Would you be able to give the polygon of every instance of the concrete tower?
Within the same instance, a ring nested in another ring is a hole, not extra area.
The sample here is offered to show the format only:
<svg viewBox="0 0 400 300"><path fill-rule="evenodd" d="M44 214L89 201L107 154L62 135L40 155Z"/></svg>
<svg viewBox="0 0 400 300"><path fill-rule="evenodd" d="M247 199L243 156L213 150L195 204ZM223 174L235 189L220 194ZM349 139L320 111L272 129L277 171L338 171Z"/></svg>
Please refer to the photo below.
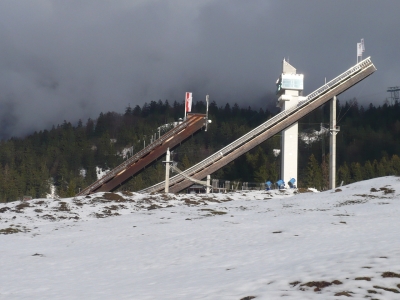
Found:
<svg viewBox="0 0 400 300"><path fill-rule="evenodd" d="M283 62L282 74L277 81L277 91L278 101L277 106L281 108L281 111L286 110L298 104L299 98L303 89L303 74L296 74L296 69L284 59ZM295 178L297 182L298 168L298 124L297 122L281 132L282 133L281 144L281 178L285 181L286 185L291 178Z"/></svg>

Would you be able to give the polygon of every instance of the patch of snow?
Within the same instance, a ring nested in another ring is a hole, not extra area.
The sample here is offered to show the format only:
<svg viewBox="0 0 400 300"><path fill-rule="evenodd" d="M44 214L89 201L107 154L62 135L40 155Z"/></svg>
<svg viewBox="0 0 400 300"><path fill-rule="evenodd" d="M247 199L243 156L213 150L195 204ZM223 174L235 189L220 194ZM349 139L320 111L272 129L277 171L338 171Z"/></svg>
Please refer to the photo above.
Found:
<svg viewBox="0 0 400 300"><path fill-rule="evenodd" d="M105 176L110 170L111 169L104 169L104 170L101 168L96 166L96 172L97 178L98 180Z"/></svg>
<svg viewBox="0 0 400 300"><path fill-rule="evenodd" d="M134 154L133 150L134 148L133 146L131 147L124 148L120 153L119 151L117 155L122 156L123 159L127 159L127 158L132 156Z"/></svg>
<svg viewBox="0 0 400 300"><path fill-rule="evenodd" d="M397 231L400 225L400 177L382 177L345 186L339 189L315 193L297 193L293 190L256 191L219 194L177 194L101 193L57 200L39 199L0 204L0 257L1 273L0 298L15 299L217 299L237 300L251 296L255 299L338 299L349 294L354 299L374 298L391 300L398 299L400 289L400 241Z"/></svg>
<svg viewBox="0 0 400 300"><path fill-rule="evenodd" d="M273 149L273 153L276 158L279 154L280 154L281 150L282 149Z"/></svg>
<svg viewBox="0 0 400 300"><path fill-rule="evenodd" d="M79 170L79 175L84 178L86 177L87 171L87 170L82 168L82 169Z"/></svg>
<svg viewBox="0 0 400 300"><path fill-rule="evenodd" d="M50 179L48 182L50 190L50 193L48 194L46 194L46 198L49 199L57 199L60 197L57 194L55 185L53 183L53 179Z"/></svg>
<svg viewBox="0 0 400 300"><path fill-rule="evenodd" d="M320 141L322 136L325 135L329 134L329 128L325 128L323 127L318 131L314 130L310 133L304 132L299 133L299 135L300 139L308 145L318 141Z"/></svg>

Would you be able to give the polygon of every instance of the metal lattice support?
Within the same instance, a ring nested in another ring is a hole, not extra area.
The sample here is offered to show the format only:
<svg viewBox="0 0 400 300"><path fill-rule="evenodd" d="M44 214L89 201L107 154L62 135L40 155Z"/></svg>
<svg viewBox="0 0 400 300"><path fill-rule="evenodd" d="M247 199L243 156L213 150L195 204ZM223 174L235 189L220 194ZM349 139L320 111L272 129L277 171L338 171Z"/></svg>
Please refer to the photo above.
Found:
<svg viewBox="0 0 400 300"><path fill-rule="evenodd" d="M400 88L397 86L393 87L388 87L387 92L390 92L391 94L392 104L396 102L397 100L398 102L400 98L399 94Z"/></svg>

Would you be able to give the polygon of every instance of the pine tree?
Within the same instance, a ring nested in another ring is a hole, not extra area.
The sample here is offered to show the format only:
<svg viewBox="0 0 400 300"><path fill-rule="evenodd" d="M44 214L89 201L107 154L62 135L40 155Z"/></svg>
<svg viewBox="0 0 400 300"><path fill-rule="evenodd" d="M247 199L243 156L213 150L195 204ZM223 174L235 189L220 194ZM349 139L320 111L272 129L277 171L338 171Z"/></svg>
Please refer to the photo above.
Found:
<svg viewBox="0 0 400 300"><path fill-rule="evenodd" d="M270 173L268 169L269 164L268 163L268 159L263 148L261 146L257 148L257 153L256 151L254 170L255 170L254 175L254 181L257 182L263 183L270 179Z"/></svg>
<svg viewBox="0 0 400 300"><path fill-rule="evenodd" d="M322 182L322 190L326 190L329 189L329 157L324 155L321 166Z"/></svg>
<svg viewBox="0 0 400 300"><path fill-rule="evenodd" d="M354 182L357 182L363 180L363 173L361 167L361 166L358 162L356 163L352 162L354 163L351 163L351 176Z"/></svg>
<svg viewBox="0 0 400 300"><path fill-rule="evenodd" d="M343 184L347 184L351 183L351 178L350 171L348 167L346 162L344 162L344 165L340 166L338 170L338 174L339 182L343 182Z"/></svg>
<svg viewBox="0 0 400 300"><path fill-rule="evenodd" d="M370 161L369 160L365 162L364 167L364 178L366 179L370 179L375 177L375 174L374 169Z"/></svg>
<svg viewBox="0 0 400 300"><path fill-rule="evenodd" d="M391 160L391 164L393 172L393 175L400 175L400 157L397 155L393 155Z"/></svg>
<svg viewBox="0 0 400 300"><path fill-rule="evenodd" d="M377 175L378 177L382 177L387 175L387 161L385 157L383 157L377 165Z"/></svg>
<svg viewBox="0 0 400 300"><path fill-rule="evenodd" d="M313 154L311 154L308 161L306 177L306 185L309 187L313 187L317 189L321 189L322 185L322 174L321 169L318 162Z"/></svg>
<svg viewBox="0 0 400 300"><path fill-rule="evenodd" d="M191 165L189 159L185 153L182 159L182 166L183 170L184 170L188 169Z"/></svg>

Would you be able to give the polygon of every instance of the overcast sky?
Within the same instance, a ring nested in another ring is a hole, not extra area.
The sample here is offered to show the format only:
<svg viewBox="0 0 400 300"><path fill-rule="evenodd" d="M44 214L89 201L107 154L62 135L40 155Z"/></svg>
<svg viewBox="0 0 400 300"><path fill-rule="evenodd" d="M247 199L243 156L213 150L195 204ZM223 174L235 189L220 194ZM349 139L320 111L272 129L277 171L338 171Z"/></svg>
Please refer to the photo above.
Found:
<svg viewBox="0 0 400 300"><path fill-rule="evenodd" d="M266 106L275 90L275 82L282 70L282 60L285 56L297 70L305 75L305 96L328 80L332 79L356 63L356 44L364 37L366 50L364 57L370 56L378 71L339 98L343 101L356 97L360 104L367 105L371 102L381 105L388 95L386 87L400 85L400 16L400 1L388 0L339 1L305 0L106 0L0 0L0 138L19 136L68 121L75 122L79 119L96 118L100 112L114 111L122 113L126 107L161 99L183 101L185 91L192 91L194 100L204 100L207 94L220 105L237 103L254 107Z"/></svg>

